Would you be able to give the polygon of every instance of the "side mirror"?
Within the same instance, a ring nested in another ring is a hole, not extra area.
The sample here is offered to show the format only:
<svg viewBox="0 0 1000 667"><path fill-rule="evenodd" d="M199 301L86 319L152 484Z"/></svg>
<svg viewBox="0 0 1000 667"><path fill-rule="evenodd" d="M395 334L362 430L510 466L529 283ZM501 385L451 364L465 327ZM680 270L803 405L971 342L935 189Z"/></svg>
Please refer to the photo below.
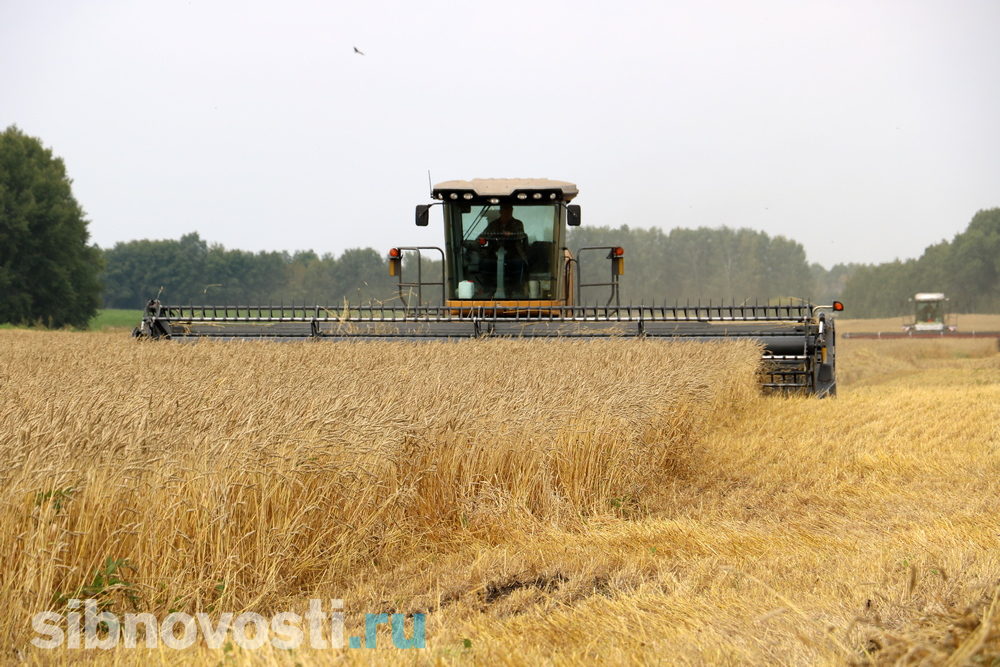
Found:
<svg viewBox="0 0 1000 667"><path fill-rule="evenodd" d="M579 226L581 223L581 209L580 205L567 205L567 224L570 226Z"/></svg>
<svg viewBox="0 0 1000 667"><path fill-rule="evenodd" d="M428 226L429 218L429 210L432 205L417 205L415 212L415 221L417 226Z"/></svg>

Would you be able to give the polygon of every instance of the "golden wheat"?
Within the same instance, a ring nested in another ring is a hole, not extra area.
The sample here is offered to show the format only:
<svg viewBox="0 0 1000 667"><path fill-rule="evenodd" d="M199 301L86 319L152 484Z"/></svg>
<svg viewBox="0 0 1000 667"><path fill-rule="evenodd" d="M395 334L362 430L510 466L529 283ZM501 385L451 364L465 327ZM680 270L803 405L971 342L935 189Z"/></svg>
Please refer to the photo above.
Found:
<svg viewBox="0 0 1000 667"><path fill-rule="evenodd" d="M353 569L473 536L496 541L513 527L572 522L609 507L609 499L644 497L690 449L692 435L714 413L751 397L758 349L750 344L702 345L625 341L598 343L481 341L459 344L141 344L121 337L4 332L5 356L0 371L5 397L0 412L0 453L8 465L3 476L0 545L12 558L2 593L8 609L8 646L24 646L24 618L83 588L108 558L134 567L132 595L153 612L176 608L199 610L213 604L235 609L270 609L323 587L345 586ZM119 592L116 604L130 602Z"/></svg>
<svg viewBox="0 0 1000 667"><path fill-rule="evenodd" d="M42 662L78 661L297 664L400 662L479 664L680 663L824 663L986 661L1000 653L996 599L1000 556L1000 354L983 341L841 341L841 396L833 400L760 396L753 383L760 351L749 343L691 344L644 341L477 341L447 344L325 343L138 343L119 335L0 331L0 452L6 462L0 494L0 547L7 568L0 589L7 611L0 625L6 658ZM343 598L350 612L426 612L428 648L422 651L223 649L40 650L31 646L30 616L86 591L124 611L302 611L308 598ZM94 587L94 576L109 559L128 562L124 583Z"/></svg>

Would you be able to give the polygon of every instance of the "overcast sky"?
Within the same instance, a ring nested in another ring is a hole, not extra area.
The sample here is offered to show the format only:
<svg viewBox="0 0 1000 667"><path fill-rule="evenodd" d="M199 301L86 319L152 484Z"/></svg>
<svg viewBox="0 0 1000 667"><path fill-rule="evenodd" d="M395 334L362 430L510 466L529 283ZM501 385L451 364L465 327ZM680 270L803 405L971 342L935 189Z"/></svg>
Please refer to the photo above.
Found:
<svg viewBox="0 0 1000 667"><path fill-rule="evenodd" d="M191 231L232 248L340 251L354 246L441 245L441 225L415 228L412 206L428 201L427 170L438 181L479 177L549 177L578 183L585 225L749 227L799 240L815 262L878 261L917 256L927 244L955 236L977 210L1000 205L1000 0L865 1L518 2L331 2L0 0L0 127L16 124L63 156L95 242L104 247L135 238L174 238Z"/></svg>

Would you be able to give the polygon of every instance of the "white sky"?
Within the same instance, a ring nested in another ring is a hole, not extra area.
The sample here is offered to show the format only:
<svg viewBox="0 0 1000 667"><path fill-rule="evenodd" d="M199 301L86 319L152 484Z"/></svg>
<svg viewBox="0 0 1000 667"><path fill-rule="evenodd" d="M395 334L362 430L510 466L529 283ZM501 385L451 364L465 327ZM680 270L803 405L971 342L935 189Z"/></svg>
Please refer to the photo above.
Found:
<svg viewBox="0 0 1000 667"><path fill-rule="evenodd" d="M0 0L0 129L14 123L64 157L94 240L102 246L137 238L176 238L190 230L229 247L339 252L354 246L441 245L441 227L415 228L412 206L428 202L427 169L435 181L479 177L549 177L578 183L584 224L676 227L745 226L801 241L811 262L882 261L919 255L925 246L960 232L978 209L1000 206L1000 3L996 0L641 2L575 1L425 2L61 1Z"/></svg>

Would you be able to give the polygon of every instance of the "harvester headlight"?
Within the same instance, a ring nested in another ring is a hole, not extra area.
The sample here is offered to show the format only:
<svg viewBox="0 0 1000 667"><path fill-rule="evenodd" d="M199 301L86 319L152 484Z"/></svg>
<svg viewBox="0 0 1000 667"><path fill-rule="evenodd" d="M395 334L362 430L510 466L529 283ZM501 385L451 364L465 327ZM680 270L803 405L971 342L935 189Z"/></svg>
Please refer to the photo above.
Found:
<svg viewBox="0 0 1000 667"><path fill-rule="evenodd" d="M455 201L458 197L457 193L454 193L454 192L450 194L450 198Z"/></svg>
<svg viewBox="0 0 1000 667"><path fill-rule="evenodd" d="M463 195L463 199L468 200L469 200L473 199L473 195L470 193L464 193Z"/></svg>
<svg viewBox="0 0 1000 667"><path fill-rule="evenodd" d="M519 193L518 192L517 197L519 200L523 200L527 199L527 194L525 193Z"/></svg>
<svg viewBox="0 0 1000 667"><path fill-rule="evenodd" d="M489 203L494 205L499 204L499 199L497 198L490 198L488 201Z"/></svg>
<svg viewBox="0 0 1000 667"><path fill-rule="evenodd" d="M537 193L537 192L533 194L533 198L536 199L541 199L542 195L541 193Z"/></svg>
<svg viewBox="0 0 1000 667"><path fill-rule="evenodd" d="M556 194L554 193L550 193L550 200L555 200L556 198Z"/></svg>

